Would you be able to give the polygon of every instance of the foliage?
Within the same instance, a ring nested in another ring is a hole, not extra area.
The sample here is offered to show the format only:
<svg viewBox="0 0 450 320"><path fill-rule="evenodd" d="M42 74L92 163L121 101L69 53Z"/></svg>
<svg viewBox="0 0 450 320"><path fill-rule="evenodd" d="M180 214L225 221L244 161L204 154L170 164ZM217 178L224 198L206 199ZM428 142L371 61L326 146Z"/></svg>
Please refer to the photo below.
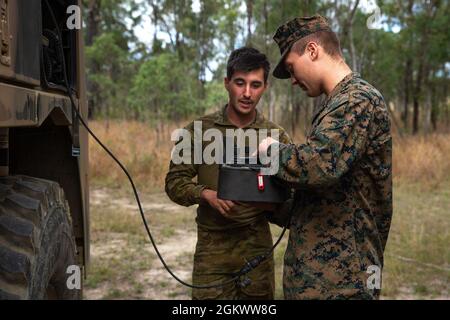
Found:
<svg viewBox="0 0 450 320"><path fill-rule="evenodd" d="M378 1L382 14L378 24L382 29L369 29L366 22L372 14L363 0L340 1L249 0L244 2L233 0L100 0L85 0L87 34L92 35L86 49L90 95L95 117L119 118L132 118L136 120L177 120L196 116L227 102L226 95L222 85L227 58L231 50L246 44L253 46L266 53L273 66L278 61L279 52L271 37L279 25L291 18L319 13L329 18L332 26L339 36L347 63L381 91L394 111L394 117L401 117L402 121L395 121L396 125L402 124L401 132L436 129L439 125L448 127L450 120L448 101L450 35L448 28L450 18L448 1L432 0L416 0L404 1L390 0ZM263 111L292 131L299 127L307 127L315 103L299 90L292 90L287 82L270 78L271 85L260 105ZM152 23L145 40L135 36L135 27L147 19Z"/></svg>

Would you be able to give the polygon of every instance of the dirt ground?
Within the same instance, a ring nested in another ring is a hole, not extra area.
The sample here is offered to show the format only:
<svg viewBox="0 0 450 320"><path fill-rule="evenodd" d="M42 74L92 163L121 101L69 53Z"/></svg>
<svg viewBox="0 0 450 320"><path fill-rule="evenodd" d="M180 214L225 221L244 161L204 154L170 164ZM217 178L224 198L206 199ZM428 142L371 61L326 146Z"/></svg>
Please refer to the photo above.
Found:
<svg viewBox="0 0 450 320"><path fill-rule="evenodd" d="M190 291L173 280L156 257L147 235L144 232L144 227L133 198L125 196L110 196L114 191L106 189L94 189L91 193L91 208L93 216L91 254L92 267L88 274L84 298L89 299L121 298L126 299L189 299ZM143 197L143 206L150 229L154 234L160 253L177 276L186 281L190 282L192 261L196 240L195 226L193 221L184 228L175 229L170 226L172 221L176 223L180 214L186 214L186 218L194 218L194 208L183 208L170 202L165 194L155 194L148 197ZM164 227L154 226L159 219L169 223Z"/></svg>
<svg viewBox="0 0 450 320"><path fill-rule="evenodd" d="M91 264L87 274L84 293L84 299L190 299L190 289L179 284L166 272L158 259L146 233L133 196L111 188L94 188L91 192ZM195 206L187 208L173 204L163 192L142 196L142 201L147 220L161 254L174 273L184 281L191 282L192 262L196 243ZM449 299L449 273L448 265L437 273L426 265L416 265L416 261L400 261L389 252L387 258L386 278L389 283L384 283L384 299ZM415 267L419 272L428 274L434 272L439 276L432 278L414 277L412 285L404 284L398 285L399 269ZM282 259L287 237L287 235L275 252L276 268L276 298L282 299ZM275 240L282 229L273 226L272 231ZM430 292L430 286L438 289Z"/></svg>

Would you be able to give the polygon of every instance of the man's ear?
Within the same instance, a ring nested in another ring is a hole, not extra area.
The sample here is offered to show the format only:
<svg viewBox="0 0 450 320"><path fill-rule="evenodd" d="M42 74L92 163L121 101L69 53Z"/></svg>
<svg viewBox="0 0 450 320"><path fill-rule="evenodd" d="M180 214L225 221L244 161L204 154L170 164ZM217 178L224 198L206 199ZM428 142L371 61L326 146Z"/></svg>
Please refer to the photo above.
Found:
<svg viewBox="0 0 450 320"><path fill-rule="evenodd" d="M318 59L319 55L319 46L316 42L312 41L308 43L305 50L308 55L312 61L314 61Z"/></svg>
<svg viewBox="0 0 450 320"><path fill-rule="evenodd" d="M227 90L230 88L228 88L230 80L226 77L224 79L224 85Z"/></svg>

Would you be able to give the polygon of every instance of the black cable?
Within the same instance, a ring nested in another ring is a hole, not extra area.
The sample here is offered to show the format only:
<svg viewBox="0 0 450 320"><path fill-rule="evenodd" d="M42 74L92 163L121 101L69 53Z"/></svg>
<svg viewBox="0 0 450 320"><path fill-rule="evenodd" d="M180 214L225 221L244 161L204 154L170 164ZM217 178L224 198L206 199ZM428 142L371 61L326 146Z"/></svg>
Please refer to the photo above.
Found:
<svg viewBox="0 0 450 320"><path fill-rule="evenodd" d="M281 240L287 228L286 225L275 244L265 255L258 256L249 262L231 279L219 284L207 285L196 285L190 284L177 277L171 270L163 258L158 249L147 223L136 187L132 178L124 166L116 157L97 137L91 130L85 122L78 110L72 96L67 75L65 60L62 44L62 35L53 11L47 0L45 2L55 26L60 42L59 49L62 57L63 75L67 93L71 102L71 106L79 120L93 138L103 149L117 164L122 170L127 177L131 185L140 213L144 226L155 251L159 259L168 273L176 280L183 285L192 288L201 289L216 288L221 287L234 282L238 282L241 277L255 268L272 254L275 248ZM248 285L250 280L246 279L244 285Z"/></svg>

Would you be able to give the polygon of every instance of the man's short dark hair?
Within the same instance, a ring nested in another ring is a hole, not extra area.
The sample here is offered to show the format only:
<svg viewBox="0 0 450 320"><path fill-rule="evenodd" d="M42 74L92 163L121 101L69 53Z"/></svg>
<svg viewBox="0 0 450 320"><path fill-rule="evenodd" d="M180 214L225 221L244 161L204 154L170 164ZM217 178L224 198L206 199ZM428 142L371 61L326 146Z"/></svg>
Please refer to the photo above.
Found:
<svg viewBox="0 0 450 320"><path fill-rule="evenodd" d="M263 68L264 72L264 82L267 82L268 77L270 70L270 64L265 54L261 53L257 49L249 47L243 47L233 51L230 55L227 64L227 78L230 79L236 71L250 72L258 69Z"/></svg>

